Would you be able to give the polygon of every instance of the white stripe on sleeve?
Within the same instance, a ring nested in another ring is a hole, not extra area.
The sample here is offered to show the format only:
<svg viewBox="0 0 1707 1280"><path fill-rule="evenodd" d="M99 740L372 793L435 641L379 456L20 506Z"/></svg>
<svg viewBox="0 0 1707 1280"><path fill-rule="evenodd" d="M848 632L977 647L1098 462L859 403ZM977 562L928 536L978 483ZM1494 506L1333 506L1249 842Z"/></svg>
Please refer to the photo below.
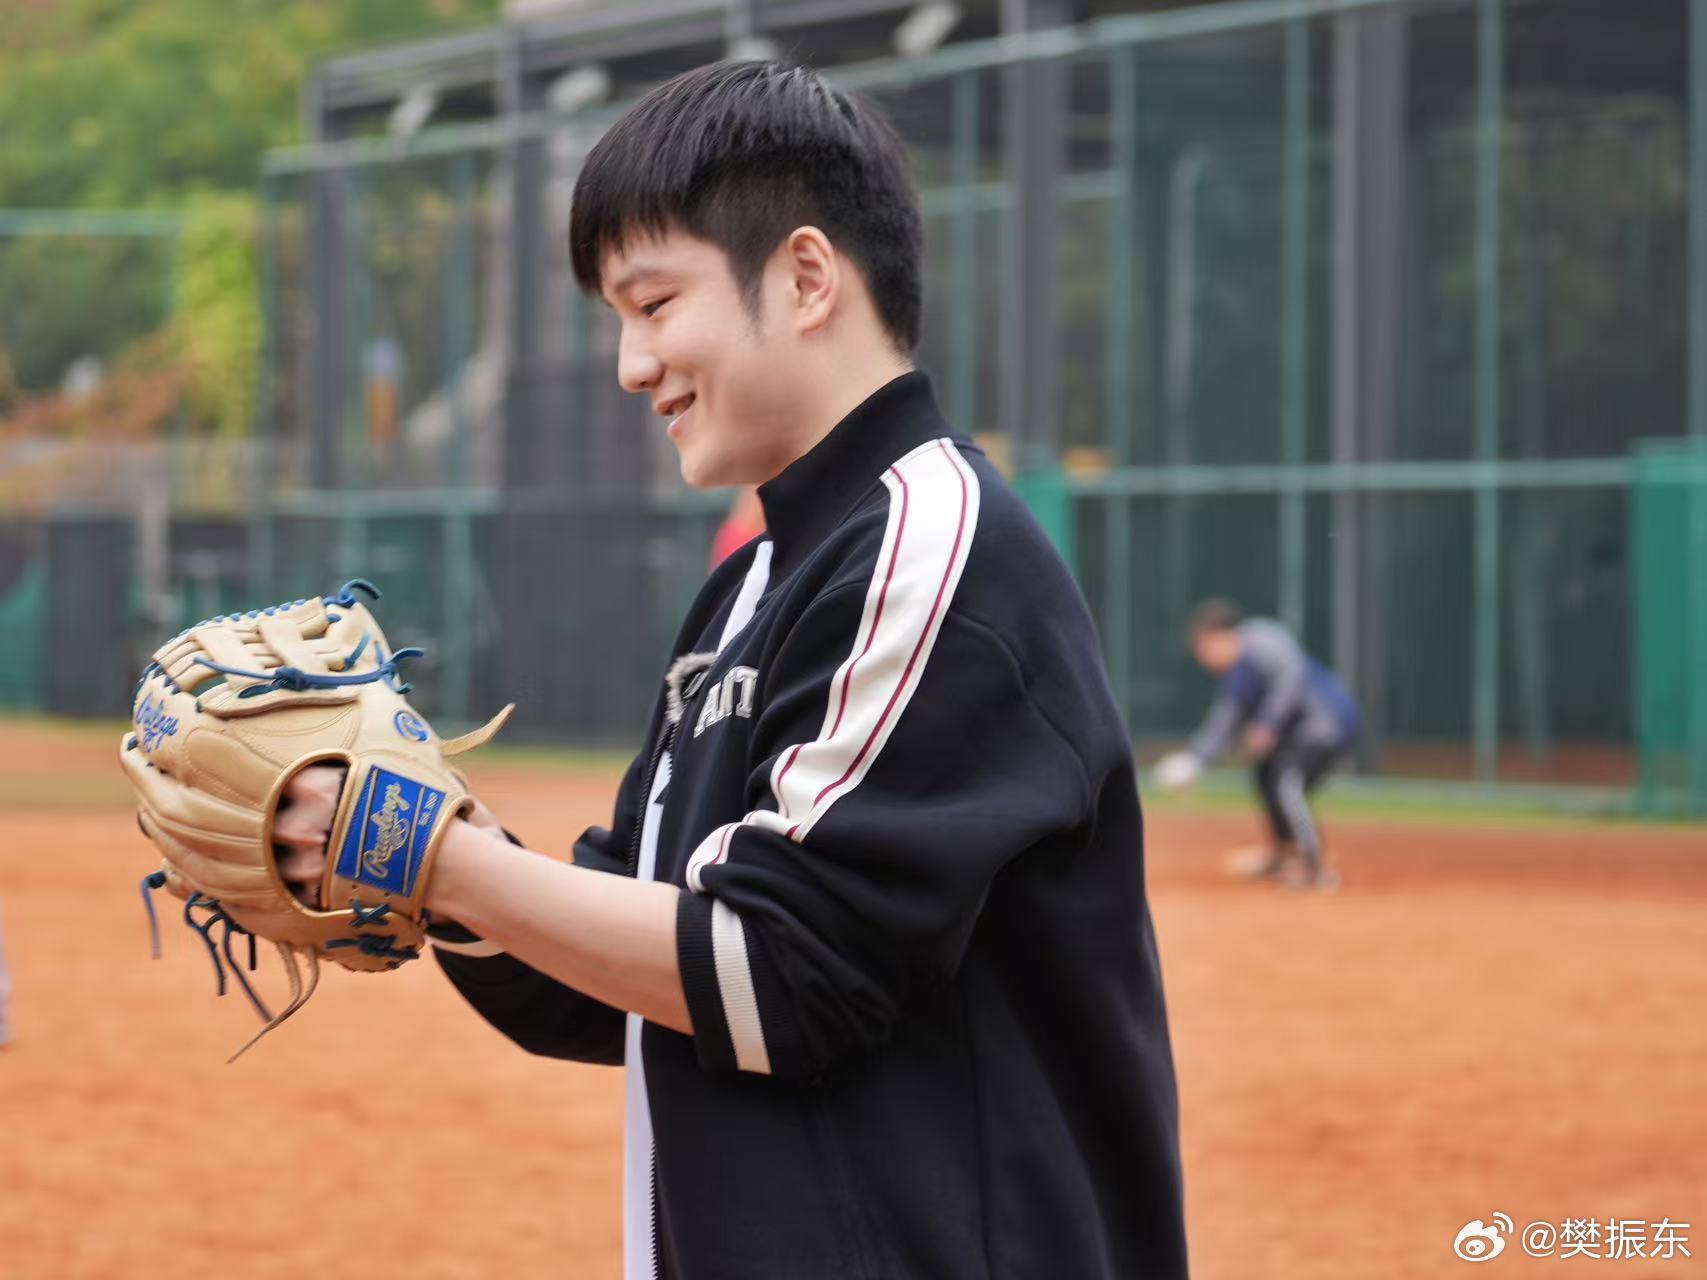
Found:
<svg viewBox="0 0 1707 1280"><path fill-rule="evenodd" d="M726 859L737 828L746 825L774 831L799 843L836 802L856 789L883 748L917 688L970 554L978 520L980 492L976 474L946 437L922 445L892 465L882 478L891 495L888 519L851 650L833 677L818 738L781 753L772 769L771 787L777 810L757 810L708 834L689 858L686 881L694 892L705 892L701 871Z"/></svg>
<svg viewBox="0 0 1707 1280"><path fill-rule="evenodd" d="M771 770L771 788L776 810L758 810L709 833L690 856L686 876L690 890L704 894L703 869L725 860L741 825L770 830L801 843L830 808L857 788L885 746L918 687L969 558L979 514L980 491L976 474L947 438L927 442L892 465L882 477L891 497L887 521L850 652L834 673L818 738L783 751ZM754 989L744 927L738 915L721 902L713 902L713 962L737 1064L741 1070L769 1073L771 1067Z"/></svg>
<svg viewBox="0 0 1707 1280"><path fill-rule="evenodd" d="M743 924L736 913L721 902L713 901L711 921L714 963L737 1066L741 1070L769 1075L771 1068L751 973Z"/></svg>
<svg viewBox="0 0 1707 1280"><path fill-rule="evenodd" d="M889 520L871 581L854 646L833 679L819 738L783 754L773 769L772 788L790 838L800 842L831 807L859 785L889 739L918 686L969 556L978 517L979 489L975 474L946 438L922 446L892 466L883 478L891 494Z"/></svg>

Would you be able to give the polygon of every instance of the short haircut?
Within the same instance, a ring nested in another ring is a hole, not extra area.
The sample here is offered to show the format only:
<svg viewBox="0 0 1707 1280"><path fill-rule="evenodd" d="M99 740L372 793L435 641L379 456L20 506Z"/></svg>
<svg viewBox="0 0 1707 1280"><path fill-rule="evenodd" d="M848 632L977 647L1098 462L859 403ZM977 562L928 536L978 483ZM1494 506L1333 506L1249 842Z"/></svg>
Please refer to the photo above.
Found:
<svg viewBox="0 0 1707 1280"><path fill-rule="evenodd" d="M1215 597L1200 601L1191 611L1188 626L1188 636L1193 637L1208 632L1227 631L1237 628L1244 620L1242 611L1237 604L1227 598Z"/></svg>
<svg viewBox="0 0 1707 1280"><path fill-rule="evenodd" d="M864 100L826 84L814 71L765 60L716 63L681 74L647 94L602 137L589 153L574 190L569 233L572 268L581 287L594 294L600 290L603 257L635 233L657 235L679 229L722 248L751 314L756 312L762 267L790 232L803 225L815 225L860 269L883 326L904 354L918 344L921 308L922 221L906 148L884 117Z"/></svg>

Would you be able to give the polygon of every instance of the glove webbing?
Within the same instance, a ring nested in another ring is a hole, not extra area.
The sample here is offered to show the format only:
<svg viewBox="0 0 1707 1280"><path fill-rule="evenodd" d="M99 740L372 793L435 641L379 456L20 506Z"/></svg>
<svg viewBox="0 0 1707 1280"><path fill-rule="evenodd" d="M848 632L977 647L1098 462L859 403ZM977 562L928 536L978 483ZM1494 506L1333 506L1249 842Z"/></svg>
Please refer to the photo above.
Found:
<svg viewBox="0 0 1707 1280"><path fill-rule="evenodd" d="M175 643L201 627L227 622L253 620L273 616L281 611L307 604L308 598L298 600L240 613L218 615L198 622L181 632L167 644ZM332 595L320 597L326 606L351 607L358 603L354 591L359 590L377 602L384 594L372 583L364 579L351 579Z"/></svg>
<svg viewBox="0 0 1707 1280"><path fill-rule="evenodd" d="M296 667L284 666L270 672L249 671L221 664L204 657L194 659L195 663L221 674L264 682L247 688L236 696L246 698L283 689L295 692L370 683L384 679L399 693L409 693L413 687L408 684L397 684L392 681L402 660L424 656L425 651L415 647L406 647L396 651L370 671L344 674L319 674L305 672ZM353 662L371 637L364 636L362 642L345 662Z"/></svg>
<svg viewBox="0 0 1707 1280"><path fill-rule="evenodd" d="M260 620L306 604L308 597L241 613L215 616L196 623L182 631L162 648L167 649L183 641L201 628L223 623ZM322 603L329 607L352 607L358 603L355 592L360 591L376 601L384 594L372 583L364 579L352 579L344 584L335 594L321 597ZM158 675L174 692L186 692L159 663L151 661L145 667L137 686L139 692L149 675ZM355 661L367 643L367 636L345 660L346 665ZM256 679L269 679L272 673L239 672L229 673ZM403 650L393 657L420 656L420 651ZM328 623L338 623L339 615L327 614ZM243 696L271 690L258 688L247 691ZM272 687L298 688L293 684L281 683ZM214 664L199 659L207 667ZM403 686L400 692L408 692L408 686ZM302 675L288 667L293 675ZM386 674L396 674L394 669Z"/></svg>

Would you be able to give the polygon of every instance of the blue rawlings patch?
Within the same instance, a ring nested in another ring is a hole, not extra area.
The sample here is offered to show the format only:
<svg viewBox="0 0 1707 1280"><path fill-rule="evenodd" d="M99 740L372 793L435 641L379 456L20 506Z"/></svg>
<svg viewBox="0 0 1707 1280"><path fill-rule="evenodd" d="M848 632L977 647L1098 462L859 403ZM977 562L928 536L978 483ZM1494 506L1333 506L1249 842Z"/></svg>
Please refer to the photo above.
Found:
<svg viewBox="0 0 1707 1280"><path fill-rule="evenodd" d="M404 708L396 713L393 721L395 730L404 738L418 742L427 742L431 735L427 725L413 712Z"/></svg>
<svg viewBox="0 0 1707 1280"><path fill-rule="evenodd" d="M445 793L387 770L374 768L352 818L339 856L337 871L340 876L402 897L411 896Z"/></svg>

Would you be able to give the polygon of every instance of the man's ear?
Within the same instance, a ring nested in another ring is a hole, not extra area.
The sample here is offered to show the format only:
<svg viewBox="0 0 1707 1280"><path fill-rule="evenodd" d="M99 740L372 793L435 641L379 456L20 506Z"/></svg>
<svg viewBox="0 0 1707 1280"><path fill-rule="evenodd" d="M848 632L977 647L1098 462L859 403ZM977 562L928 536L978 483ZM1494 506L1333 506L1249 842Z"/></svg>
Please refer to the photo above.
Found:
<svg viewBox="0 0 1707 1280"><path fill-rule="evenodd" d="M786 238L782 250L791 287L790 297L796 329L803 334L821 331L829 321L838 303L842 284L840 259L825 234L815 226L806 225L796 229Z"/></svg>

